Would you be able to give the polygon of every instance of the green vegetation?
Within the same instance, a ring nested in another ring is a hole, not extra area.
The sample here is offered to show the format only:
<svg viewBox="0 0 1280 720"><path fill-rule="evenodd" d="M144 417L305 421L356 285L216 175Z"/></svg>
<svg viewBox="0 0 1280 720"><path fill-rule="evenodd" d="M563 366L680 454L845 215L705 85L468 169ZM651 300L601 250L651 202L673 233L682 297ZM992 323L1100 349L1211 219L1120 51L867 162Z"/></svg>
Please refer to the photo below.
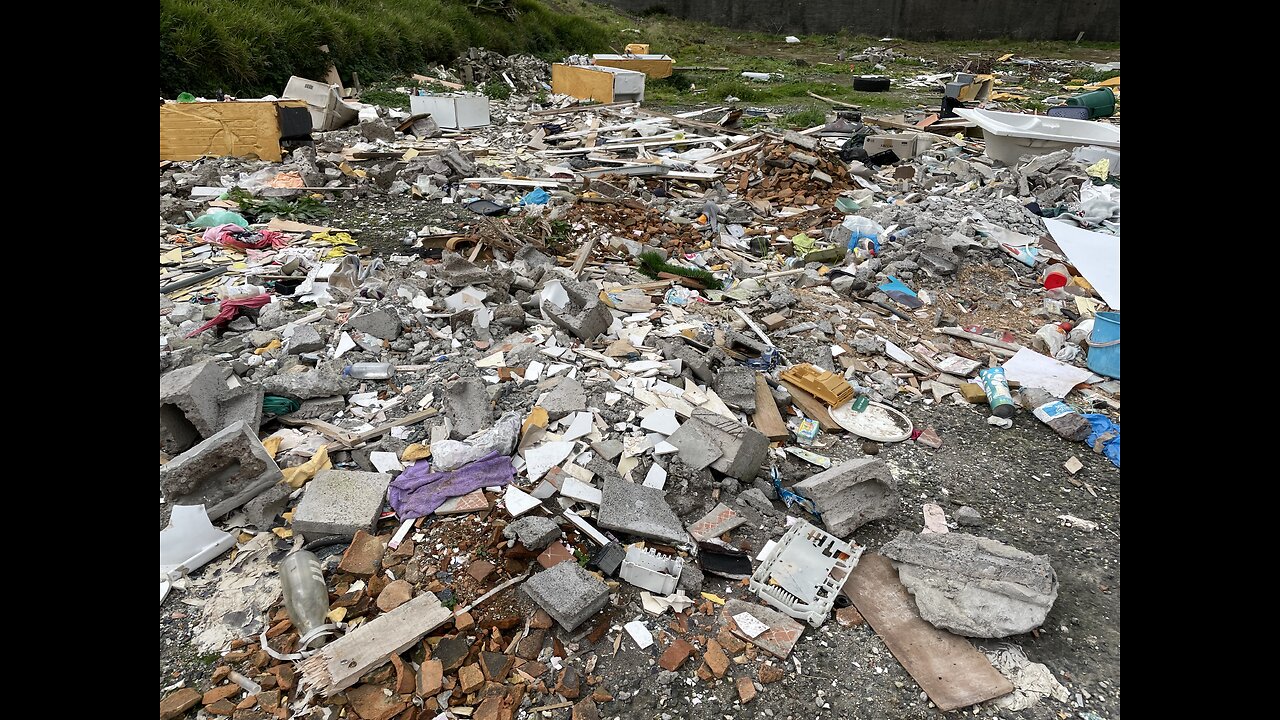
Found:
<svg viewBox="0 0 1280 720"><path fill-rule="evenodd" d="M361 95L360 100L364 102L405 111L410 110L410 103L409 94L395 91L394 88L404 86L413 87L416 83L409 82L398 82L393 79L376 86L379 88L383 87L392 88L386 90L380 89L366 89Z"/></svg>
<svg viewBox="0 0 1280 720"><path fill-rule="evenodd" d="M332 62L347 82L356 71L365 85L399 73L416 71L429 62L449 63L469 47L480 46L506 54L526 52L554 59L569 53L607 51L610 42L604 27L592 21L552 10L537 0L517 0L499 7L477 6L471 0L186 0L160 0L160 91L170 98L183 91L209 96L219 89L241 97L280 93L291 74L320 80ZM328 45L328 54L319 48Z"/></svg>
<svg viewBox="0 0 1280 720"><path fill-rule="evenodd" d="M639 259L641 263L639 270L650 277L657 278L659 273L665 272L693 279L699 282L707 288L718 290L723 288L723 284L709 272L699 269L685 267L666 263L658 253L650 251L640 255Z"/></svg>
<svg viewBox="0 0 1280 720"><path fill-rule="evenodd" d="M826 112L822 109L816 106L810 106L806 109L788 114L782 120L782 125L795 129L806 129L818 125L823 125L826 121Z"/></svg>
<svg viewBox="0 0 1280 720"><path fill-rule="evenodd" d="M483 89L483 92L489 99L502 100L508 99L512 93L511 87L499 78L490 81L486 83Z"/></svg>
<svg viewBox="0 0 1280 720"><path fill-rule="evenodd" d="M292 200L276 197L258 198L241 188L235 187L226 193L228 197L239 205L240 212L252 221L262 222L274 217L303 221L319 219L329 215L331 210L314 197L304 195Z"/></svg>

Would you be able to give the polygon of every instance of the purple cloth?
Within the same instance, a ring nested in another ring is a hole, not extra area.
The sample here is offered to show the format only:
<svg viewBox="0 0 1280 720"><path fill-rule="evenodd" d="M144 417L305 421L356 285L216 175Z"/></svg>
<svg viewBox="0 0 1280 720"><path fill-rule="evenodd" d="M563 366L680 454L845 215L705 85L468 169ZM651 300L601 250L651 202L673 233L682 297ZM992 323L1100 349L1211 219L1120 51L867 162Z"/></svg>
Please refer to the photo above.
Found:
<svg viewBox="0 0 1280 720"><path fill-rule="evenodd" d="M426 459L416 462L399 475L388 487L388 499L398 518L402 520L428 516L450 498L463 496L479 488L508 485L514 477L514 470L510 458L497 452L493 452L478 460L451 471L443 472L432 472Z"/></svg>

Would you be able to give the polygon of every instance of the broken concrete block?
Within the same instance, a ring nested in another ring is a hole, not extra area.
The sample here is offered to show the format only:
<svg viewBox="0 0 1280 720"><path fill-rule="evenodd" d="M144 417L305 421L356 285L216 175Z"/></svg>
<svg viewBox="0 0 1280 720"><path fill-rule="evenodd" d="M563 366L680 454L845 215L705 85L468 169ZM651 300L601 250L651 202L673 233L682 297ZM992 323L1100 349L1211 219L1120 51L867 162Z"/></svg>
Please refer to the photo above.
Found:
<svg viewBox="0 0 1280 720"><path fill-rule="evenodd" d="M752 508L766 515L771 515L777 512L767 496L758 488L752 487L739 494L736 500L739 503Z"/></svg>
<svg viewBox="0 0 1280 720"><path fill-rule="evenodd" d="M668 442L679 449L682 462L698 470L709 466L717 471L743 481L750 481L756 476L768 453L769 441L767 437L755 429L706 409L696 408L687 422L668 438ZM751 388L754 394L754 381Z"/></svg>
<svg viewBox="0 0 1280 720"><path fill-rule="evenodd" d="M298 355L309 352L315 352L323 349L325 344L318 330L310 324L297 326L288 341L286 355Z"/></svg>
<svg viewBox="0 0 1280 720"><path fill-rule="evenodd" d="M503 530L503 536L509 539L517 539L527 548L531 550L540 550L561 536L561 531L559 527L553 520L539 516L530 516L518 519L506 526Z"/></svg>
<svg viewBox="0 0 1280 720"><path fill-rule="evenodd" d="M903 584L914 597L922 618L937 627L970 637L999 638L1028 632L1042 625L1058 594L1058 579L1046 556L1032 555L992 539L962 533L920 534L904 531L881 548L881 553L893 561Z"/></svg>
<svg viewBox="0 0 1280 720"><path fill-rule="evenodd" d="M231 389L226 384L227 372L211 360L203 363L172 371L160 378L160 449L171 455L176 455L238 421L242 421L255 433L261 421L262 405L262 391L249 385Z"/></svg>
<svg viewBox="0 0 1280 720"><path fill-rule="evenodd" d="M587 400L585 391L580 383L574 378L564 377L559 381L557 385L540 400L539 405L547 411L549 419L556 420L574 412L585 410L587 406Z"/></svg>
<svg viewBox="0 0 1280 720"><path fill-rule="evenodd" d="M628 550L620 568L619 577L636 586L663 596L671 594L676 588L684 563L680 558L658 553L652 549L633 547Z"/></svg>
<svg viewBox="0 0 1280 720"><path fill-rule="evenodd" d="M659 347L664 358L668 360L675 359L681 360L697 379L705 383L713 382L714 377L711 366L711 360L702 352L682 342L660 342Z"/></svg>
<svg viewBox="0 0 1280 720"><path fill-rule="evenodd" d="M572 631L605 606L609 597L609 589L607 585L574 562L562 562L550 569L533 575L521 585L521 591L559 623L567 631Z"/></svg>
<svg viewBox="0 0 1280 720"><path fill-rule="evenodd" d="M256 431L240 420L212 436L160 467L160 488L167 502L177 505L204 504L210 519L218 519L256 496L281 479L283 474L257 437Z"/></svg>
<svg viewBox="0 0 1280 720"><path fill-rule="evenodd" d="M969 506L962 506L957 511L955 516L958 524L962 526L972 527L983 526L984 520L978 511Z"/></svg>
<svg viewBox="0 0 1280 720"><path fill-rule="evenodd" d="M750 368L739 365L728 365L721 368L716 375L715 384L715 391L730 408L749 414L756 412L756 398L755 371Z"/></svg>
<svg viewBox="0 0 1280 720"><path fill-rule="evenodd" d="M289 498L293 490L287 483L278 482L269 487L245 504L245 511L248 522L254 527L261 531L269 530L274 526L276 518L282 513L287 506Z"/></svg>
<svg viewBox="0 0 1280 720"><path fill-rule="evenodd" d="M292 525L296 532L315 537L334 535L353 537L359 531L373 532L392 477L387 474L328 469L322 471L308 483L294 514Z"/></svg>
<svg viewBox="0 0 1280 720"><path fill-rule="evenodd" d="M561 283L569 299L563 308L559 308L549 301L544 301L541 306L544 316L553 321L558 326L582 340L591 340L608 330L613 321L613 317L608 308L599 301L599 288L593 283L580 283L564 279Z"/></svg>
<svg viewBox="0 0 1280 720"><path fill-rule="evenodd" d="M353 389L357 381L341 374L342 366L335 363L328 363L304 372L283 372L266 378L262 384L262 390L265 394L276 395L289 398L299 402L312 398L345 395Z"/></svg>
<svg viewBox="0 0 1280 720"><path fill-rule="evenodd" d="M789 321L786 317L778 313L772 313L761 318L761 322L767 330L775 330L785 325Z"/></svg>
<svg viewBox="0 0 1280 720"><path fill-rule="evenodd" d="M301 402L299 409L289 414L289 418L298 420L307 419L318 419L346 409L346 400L341 394L329 397L311 398Z"/></svg>
<svg viewBox="0 0 1280 720"><path fill-rule="evenodd" d="M395 340L400 336L402 328L401 322L398 316L387 310L379 310L371 313L363 314L352 319L347 323L348 327L384 340Z"/></svg>
<svg viewBox="0 0 1280 720"><path fill-rule="evenodd" d="M688 537L681 522L666 502L663 491L627 481L619 478L607 478L604 482L603 497L597 520L598 527L678 545L688 543Z"/></svg>
<svg viewBox="0 0 1280 720"><path fill-rule="evenodd" d="M794 490L814 502L822 516L825 527L833 535L844 537L865 523L888 516L898 508L899 498L896 480L885 463L877 458L859 458L816 474L795 485Z"/></svg>
<svg viewBox="0 0 1280 720"><path fill-rule="evenodd" d="M443 405L444 413L452 422L451 440L462 440L475 433L491 427L493 423L491 402L484 382L476 377L456 381L445 387Z"/></svg>

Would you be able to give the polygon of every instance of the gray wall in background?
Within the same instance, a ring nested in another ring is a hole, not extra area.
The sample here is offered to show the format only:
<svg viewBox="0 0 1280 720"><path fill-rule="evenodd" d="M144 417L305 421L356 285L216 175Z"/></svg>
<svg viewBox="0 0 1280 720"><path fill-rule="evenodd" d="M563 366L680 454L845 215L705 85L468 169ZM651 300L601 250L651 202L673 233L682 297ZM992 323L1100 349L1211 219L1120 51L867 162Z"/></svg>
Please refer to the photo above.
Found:
<svg viewBox="0 0 1280 720"><path fill-rule="evenodd" d="M1074 40L1082 30L1086 41L1120 41L1120 0L596 0L630 13L640 13L660 7L676 17L777 34L833 34L844 30L852 34L883 36L917 40L1006 38L1029 40Z"/></svg>

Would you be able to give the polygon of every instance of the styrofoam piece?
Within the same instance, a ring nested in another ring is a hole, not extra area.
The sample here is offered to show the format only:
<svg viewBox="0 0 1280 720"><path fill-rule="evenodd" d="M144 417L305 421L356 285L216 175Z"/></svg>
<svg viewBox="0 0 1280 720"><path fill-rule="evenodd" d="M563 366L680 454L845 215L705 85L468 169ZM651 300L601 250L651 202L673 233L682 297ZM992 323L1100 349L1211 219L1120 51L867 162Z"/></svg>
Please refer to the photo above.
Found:
<svg viewBox="0 0 1280 720"><path fill-rule="evenodd" d="M862 546L853 546L804 521L797 521L783 536L770 554L751 576L749 588L767 604L794 618L804 620L814 627L820 627L826 620L840 591L864 550Z"/></svg>
<svg viewBox="0 0 1280 720"><path fill-rule="evenodd" d="M632 547L627 552L619 571L619 577L636 586L661 595L668 595L674 591L683 568L683 560L677 557L658 554L651 549Z"/></svg>
<svg viewBox="0 0 1280 720"><path fill-rule="evenodd" d="M169 589L171 573L193 572L236 545L235 537L214 527L210 521L204 504L194 505L176 505L172 507L170 523L160 534L160 547L161 603L166 598Z"/></svg>
<svg viewBox="0 0 1280 720"><path fill-rule="evenodd" d="M645 649L653 644L654 639L651 633L643 622L638 621L632 621L624 625L625 629L641 650Z"/></svg>
<svg viewBox="0 0 1280 720"><path fill-rule="evenodd" d="M1120 126L1092 121L975 109L955 109L957 115L976 124L983 129L987 156L1013 166L1021 155L1041 155L1085 145L1120 148Z"/></svg>
<svg viewBox="0 0 1280 720"><path fill-rule="evenodd" d="M568 476L563 479L560 490L560 496L596 505L600 505L602 501L602 490L585 483L574 477Z"/></svg>

